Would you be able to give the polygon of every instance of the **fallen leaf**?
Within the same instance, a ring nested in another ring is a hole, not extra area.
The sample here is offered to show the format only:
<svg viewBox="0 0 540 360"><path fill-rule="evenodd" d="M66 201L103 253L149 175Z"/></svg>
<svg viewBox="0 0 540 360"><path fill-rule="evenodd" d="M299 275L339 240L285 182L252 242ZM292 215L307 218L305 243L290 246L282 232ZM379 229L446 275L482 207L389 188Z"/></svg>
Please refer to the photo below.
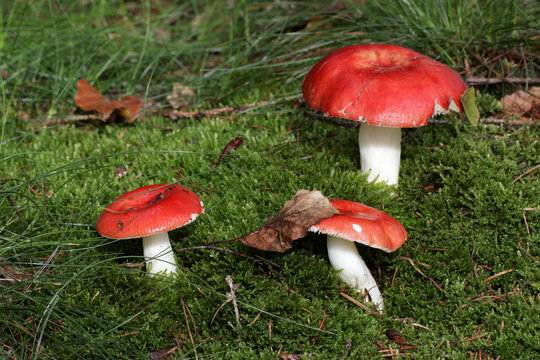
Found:
<svg viewBox="0 0 540 360"><path fill-rule="evenodd" d="M502 105L507 114L512 114L520 116L528 114L533 118L538 116L538 112L534 110L537 110L540 105L540 86L530 87L527 92L521 89L514 92L505 96L501 100Z"/></svg>
<svg viewBox="0 0 540 360"><path fill-rule="evenodd" d="M388 339L401 346L416 346L415 344L411 344L406 341L400 334L398 331L391 329L387 329L385 333Z"/></svg>
<svg viewBox="0 0 540 360"><path fill-rule="evenodd" d="M225 146L216 162L211 165L210 168L214 168L216 166L222 161L224 157L230 153L232 151L238 149L238 147L242 145L244 140L243 141L243 137L239 136L237 137L236 137L232 140Z"/></svg>
<svg viewBox="0 0 540 360"><path fill-rule="evenodd" d="M292 199L288 200L280 211L274 216L266 220L265 224L257 230L236 240L241 241L244 245L267 251L284 252L290 248L294 240L305 237L309 228L323 219L330 217L338 213L327 198L319 191L310 191L301 189L297 192Z"/></svg>
<svg viewBox="0 0 540 360"><path fill-rule="evenodd" d="M77 92L75 98L75 102L78 107L85 111L97 111L103 115L108 116L114 111L114 107L110 103L98 90L88 83L87 79L80 79L77 84Z"/></svg>
<svg viewBox="0 0 540 360"><path fill-rule="evenodd" d="M398 344L406 344L406 342L402 336L400 335L398 331L391 329L387 329L386 331L386 335L389 340L394 342Z"/></svg>
<svg viewBox="0 0 540 360"><path fill-rule="evenodd" d="M6 281L11 283L15 283L20 282L24 280L28 280L33 274L28 271L21 268L15 268L11 266L7 265L0 265L0 285L3 285L2 281ZM0 260L4 260L1 257Z"/></svg>
<svg viewBox="0 0 540 360"><path fill-rule="evenodd" d="M473 126L477 126L479 121L480 115L479 111L477 107L476 98L475 88L471 87L466 90L461 97L462 104L466 116Z"/></svg>
<svg viewBox="0 0 540 360"><path fill-rule="evenodd" d="M116 110L120 116L121 116L127 119L129 124L137 117L143 103L136 97L132 96L127 96L119 100L109 100L105 97L85 79L80 79L77 84L77 92L74 100L76 105L84 111L96 111L107 118Z"/></svg>

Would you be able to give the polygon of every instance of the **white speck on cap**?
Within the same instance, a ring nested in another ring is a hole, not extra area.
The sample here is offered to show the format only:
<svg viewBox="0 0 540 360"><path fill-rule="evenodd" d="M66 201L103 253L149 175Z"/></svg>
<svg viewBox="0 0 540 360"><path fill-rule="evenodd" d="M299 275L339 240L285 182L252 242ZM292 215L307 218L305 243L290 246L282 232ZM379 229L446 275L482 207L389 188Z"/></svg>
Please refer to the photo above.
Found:
<svg viewBox="0 0 540 360"><path fill-rule="evenodd" d="M340 110L338 110L338 114L339 112L340 114L345 116L345 109L352 105L352 102L351 102L348 104Z"/></svg>
<svg viewBox="0 0 540 360"><path fill-rule="evenodd" d="M353 224L352 227L356 232L360 233L362 232L362 228L361 226L357 224Z"/></svg>
<svg viewBox="0 0 540 360"><path fill-rule="evenodd" d="M449 102L449 107L448 109L455 112L459 113L460 111L460 110L459 106L455 103L453 99L451 98Z"/></svg>
<svg viewBox="0 0 540 360"><path fill-rule="evenodd" d="M434 110L432 116L438 115L441 114L446 114L450 113L450 109L446 109L442 106L438 104L437 100L435 100L434 106Z"/></svg>

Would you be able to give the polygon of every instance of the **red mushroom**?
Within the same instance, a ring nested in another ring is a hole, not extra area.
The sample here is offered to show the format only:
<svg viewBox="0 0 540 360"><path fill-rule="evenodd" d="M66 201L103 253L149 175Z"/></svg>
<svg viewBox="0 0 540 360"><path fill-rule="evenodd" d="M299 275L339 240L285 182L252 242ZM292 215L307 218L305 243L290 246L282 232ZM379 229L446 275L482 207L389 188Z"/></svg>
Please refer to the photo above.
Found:
<svg viewBox="0 0 540 360"><path fill-rule="evenodd" d="M168 235L168 231L188 224L197 218L204 210L202 201L194 192L182 186L175 184L156 184L142 187L129 192L119 197L105 208L98 218L96 226L99 234L105 237L115 239L126 239L142 237L144 255L147 266L147 270L150 275L161 273L175 273L177 269L176 263Z"/></svg>
<svg viewBox="0 0 540 360"><path fill-rule="evenodd" d="M393 252L403 244L407 237L407 232L401 223L389 215L381 211L359 203L345 200L334 200L330 202L340 213L324 219L311 227L310 231L327 235L327 244L329 260L334 268L341 271L339 275L342 280L362 293L367 291L372 301L382 313L383 307L383 300L377 284L364 261L358 252L355 242L389 252Z"/></svg>
<svg viewBox="0 0 540 360"><path fill-rule="evenodd" d="M369 182L375 179L394 185L398 183L401 134L400 128L417 127L426 125L429 118L435 115L452 111L460 112L462 108L460 97L466 89L466 85L456 72L445 65L415 51L395 45L364 44L344 47L324 57L310 70L304 80L302 89L305 101L312 108L331 116L362 122L359 137L362 174L369 173L368 178Z"/></svg>

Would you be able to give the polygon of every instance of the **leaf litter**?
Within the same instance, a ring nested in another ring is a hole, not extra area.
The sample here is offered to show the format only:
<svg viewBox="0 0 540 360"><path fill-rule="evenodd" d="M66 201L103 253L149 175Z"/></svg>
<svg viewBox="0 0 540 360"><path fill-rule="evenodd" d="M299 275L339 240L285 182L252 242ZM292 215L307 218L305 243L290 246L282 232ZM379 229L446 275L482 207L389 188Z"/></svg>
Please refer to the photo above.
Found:
<svg viewBox="0 0 540 360"><path fill-rule="evenodd" d="M260 228L251 233L236 239L242 242L244 245L267 251L284 252L292 247L292 242L298 239L305 237L309 228L323 219L330 217L339 213L331 204L329 200L319 191L310 191L302 189L297 191L293 198L287 201L282 209L274 216L266 220L265 224Z"/></svg>
<svg viewBox="0 0 540 360"><path fill-rule="evenodd" d="M138 117L142 104L141 100L134 96L128 96L124 97L120 100L109 100L104 96L85 79L80 79L77 84L77 92L74 100L76 105L84 111L95 111L102 115L106 121L109 117L115 112L122 117L128 120L128 123L131 123Z"/></svg>

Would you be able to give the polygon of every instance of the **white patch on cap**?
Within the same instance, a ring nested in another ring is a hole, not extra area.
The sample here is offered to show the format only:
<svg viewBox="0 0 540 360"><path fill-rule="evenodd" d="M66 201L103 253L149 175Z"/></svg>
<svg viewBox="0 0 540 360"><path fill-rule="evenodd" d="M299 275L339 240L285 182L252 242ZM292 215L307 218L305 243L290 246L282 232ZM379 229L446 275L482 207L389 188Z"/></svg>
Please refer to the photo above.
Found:
<svg viewBox="0 0 540 360"><path fill-rule="evenodd" d="M437 100L435 100L434 106L434 110L432 116L438 115L441 114L447 114L451 111L449 110L448 110L442 106L438 104Z"/></svg>
<svg viewBox="0 0 540 360"><path fill-rule="evenodd" d="M307 230L311 232L319 233L319 228L315 226L312 226Z"/></svg>
<svg viewBox="0 0 540 360"><path fill-rule="evenodd" d="M345 109L353 104L351 103L353 102L351 102L342 109L337 111L339 112L337 113L339 113L344 116L345 116Z"/></svg>
<svg viewBox="0 0 540 360"><path fill-rule="evenodd" d="M360 225L356 224L352 224L352 228L357 232L360 234L361 232L362 234L362 229Z"/></svg>
<svg viewBox="0 0 540 360"><path fill-rule="evenodd" d="M205 208L204 207L204 205L202 201L200 203L201 207Z"/></svg>
<svg viewBox="0 0 540 360"><path fill-rule="evenodd" d="M460 111L460 110L459 106L455 103L453 99L451 98L449 102L449 110L459 113Z"/></svg>

